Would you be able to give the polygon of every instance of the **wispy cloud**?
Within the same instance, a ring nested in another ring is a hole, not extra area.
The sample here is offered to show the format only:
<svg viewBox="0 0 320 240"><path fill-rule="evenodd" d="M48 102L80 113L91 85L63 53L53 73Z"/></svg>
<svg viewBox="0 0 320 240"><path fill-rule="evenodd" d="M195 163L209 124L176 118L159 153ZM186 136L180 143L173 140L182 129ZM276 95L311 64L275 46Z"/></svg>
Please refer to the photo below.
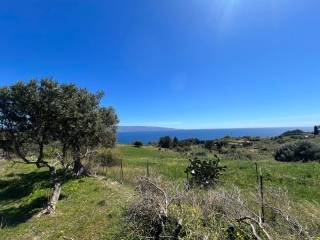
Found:
<svg viewBox="0 0 320 240"><path fill-rule="evenodd" d="M154 126L167 127L178 126L183 124L182 122L178 121L170 121L166 122L156 121L151 121L149 122L120 122L120 125L127 126Z"/></svg>
<svg viewBox="0 0 320 240"><path fill-rule="evenodd" d="M167 127L189 129L199 129L222 128L247 128L270 127L305 127L312 126L316 124L320 124L320 114L305 114L303 115L296 115L278 116L270 118L266 118L244 119L234 118L235 120L226 119L224 122L223 120L217 121L209 121L207 120L203 122L189 121L184 122L180 121L157 121L125 122L121 122L120 125L125 126L144 126Z"/></svg>

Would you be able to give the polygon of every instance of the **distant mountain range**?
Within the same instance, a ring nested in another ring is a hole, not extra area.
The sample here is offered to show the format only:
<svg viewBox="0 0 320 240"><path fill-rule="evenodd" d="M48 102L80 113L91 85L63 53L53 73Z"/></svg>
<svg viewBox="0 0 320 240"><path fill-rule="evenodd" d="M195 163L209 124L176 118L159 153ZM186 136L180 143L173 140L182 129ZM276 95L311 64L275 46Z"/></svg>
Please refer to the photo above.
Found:
<svg viewBox="0 0 320 240"><path fill-rule="evenodd" d="M169 131L173 131L178 129L170 128L159 127L145 126L118 126L118 132L122 133L139 132L154 132Z"/></svg>

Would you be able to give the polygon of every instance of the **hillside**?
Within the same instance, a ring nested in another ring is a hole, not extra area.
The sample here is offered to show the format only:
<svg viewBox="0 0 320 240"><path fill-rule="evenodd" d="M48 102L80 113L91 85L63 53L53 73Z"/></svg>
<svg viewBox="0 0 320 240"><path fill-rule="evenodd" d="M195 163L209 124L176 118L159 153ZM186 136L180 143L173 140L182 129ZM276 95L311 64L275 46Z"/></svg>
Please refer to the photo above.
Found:
<svg viewBox="0 0 320 240"><path fill-rule="evenodd" d="M119 165L105 170L101 169L97 172L101 177L88 177L69 179L63 185L61 198L58 204L56 212L52 215L38 218L34 216L45 204L51 190L50 185L46 181L49 177L49 173L24 164L0 161L0 212L2 228L0 231L1 239L129 239L139 239L129 226L126 221L128 208L137 198L136 186L138 177L145 175L149 172L151 176L161 176L166 185L175 183L179 184L185 181L186 177L184 171L188 163L189 156L169 150L160 150L151 146L137 148L126 145L120 145L116 148L123 154L123 180L121 177ZM310 210L314 217L320 215L320 197L318 187L320 180L320 165L316 163L279 163L266 155L257 161L265 177L265 184L267 188L281 188L287 191L289 199L294 202L292 210L304 209L305 218ZM236 185L244 193L254 192L256 185L255 166L252 160L222 160L221 164L227 166L227 170L221 180L221 188L232 190ZM195 235L209 230L202 227L197 230L193 228L198 225L191 225ZM186 219L192 218L198 215L190 215L186 209ZM191 236L183 239L196 239ZM208 236L215 233L207 232ZM185 219L183 224L189 224Z"/></svg>

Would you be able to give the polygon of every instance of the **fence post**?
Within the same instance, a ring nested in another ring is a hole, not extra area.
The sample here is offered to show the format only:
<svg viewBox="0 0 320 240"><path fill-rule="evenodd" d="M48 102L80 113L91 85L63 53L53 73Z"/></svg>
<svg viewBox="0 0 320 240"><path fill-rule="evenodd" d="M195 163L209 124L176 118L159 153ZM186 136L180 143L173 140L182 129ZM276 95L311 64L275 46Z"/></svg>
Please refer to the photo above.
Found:
<svg viewBox="0 0 320 240"><path fill-rule="evenodd" d="M149 170L149 161L147 159L147 177L149 178L150 175Z"/></svg>

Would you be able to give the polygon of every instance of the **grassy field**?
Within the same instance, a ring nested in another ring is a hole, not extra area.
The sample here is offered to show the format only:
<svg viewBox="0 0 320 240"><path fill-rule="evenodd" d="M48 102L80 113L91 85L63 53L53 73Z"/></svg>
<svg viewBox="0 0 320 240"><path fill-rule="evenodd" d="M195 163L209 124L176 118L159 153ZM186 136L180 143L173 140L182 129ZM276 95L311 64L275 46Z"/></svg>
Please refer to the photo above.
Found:
<svg viewBox="0 0 320 240"><path fill-rule="evenodd" d="M53 239L114 239L121 235L123 222L122 220L124 207L131 198L133 192L132 188L118 183L107 180L100 180L93 178L70 179L63 185L62 194L55 214L51 216L38 218L32 216L43 208L50 193L50 187L47 181L49 174L45 171L40 171L32 167L21 164L13 165L1 162L0 173L1 178L0 183L0 214L3 227L0 231L0 239Z"/></svg>
<svg viewBox="0 0 320 240"><path fill-rule="evenodd" d="M188 163L188 156L169 150L162 150L149 146L138 148L126 145L116 146L123 155L123 184L118 184L121 180L120 167L114 167L101 170L98 174L104 174L105 178L96 178L88 177L77 179L70 179L63 185L61 198L58 204L56 213L51 216L38 218L34 216L45 204L50 194L51 185L47 182L49 175L47 171L39 170L27 165L18 163L14 164L0 160L0 219L2 227L0 231L0 239L127 239L125 230L124 213L125 209L134 196L134 180L139 176L147 174L147 165L151 176L161 176L166 181L184 182L186 178L184 171ZM270 187L280 187L287 190L290 198L297 202L307 201L320 203L319 185L320 181L320 163L283 163L277 162L271 158L258 160L258 165L262 170L266 185ZM221 184L226 187L235 185L244 191L251 191L255 189L256 183L256 175L254 161L250 160L230 160L222 159L221 164L227 166L227 170L221 180Z"/></svg>
<svg viewBox="0 0 320 240"><path fill-rule="evenodd" d="M258 160L257 162L263 173L266 185L270 187L280 187L286 189L290 195L295 200L307 200L320 202L320 194L319 190L320 176L320 164L315 162L311 163L290 163L276 162L273 158ZM124 176L124 180L130 181L137 176L142 175L146 175L147 171L147 165L149 165L149 173L156 176L160 175L169 180L174 181L186 181L185 169L188 164L189 157L177 153L170 150L159 150L156 148L147 146L142 148L136 148L126 145L118 146L124 157L123 166ZM251 160L232 160L222 159L221 164L227 166L227 170L221 180L222 184L227 185L235 185L244 190L251 190L255 188L256 184L256 174L255 161ZM109 174L115 179L120 179L120 168L114 167Z"/></svg>

